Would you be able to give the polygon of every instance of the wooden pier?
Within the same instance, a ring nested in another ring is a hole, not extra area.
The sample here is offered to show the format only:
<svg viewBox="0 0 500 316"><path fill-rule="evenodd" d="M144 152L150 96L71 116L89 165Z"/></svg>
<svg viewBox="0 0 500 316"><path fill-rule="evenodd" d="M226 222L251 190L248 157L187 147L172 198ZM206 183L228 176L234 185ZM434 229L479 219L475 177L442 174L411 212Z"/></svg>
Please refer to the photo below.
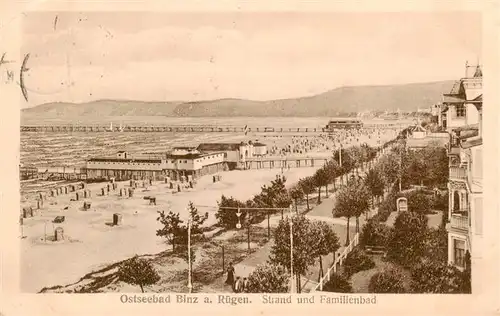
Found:
<svg viewBox="0 0 500 316"><path fill-rule="evenodd" d="M68 133L108 132L124 132L147 133L152 133L156 132L163 133L326 133L332 131L324 127L299 127L295 128L281 127L261 127L223 126L206 126L202 125L194 126L164 126L160 125L150 126L135 126L113 127L102 125L23 125L19 128L21 132L45 132ZM377 128L382 129L392 129L401 128L401 124L366 124L362 127L365 129Z"/></svg>

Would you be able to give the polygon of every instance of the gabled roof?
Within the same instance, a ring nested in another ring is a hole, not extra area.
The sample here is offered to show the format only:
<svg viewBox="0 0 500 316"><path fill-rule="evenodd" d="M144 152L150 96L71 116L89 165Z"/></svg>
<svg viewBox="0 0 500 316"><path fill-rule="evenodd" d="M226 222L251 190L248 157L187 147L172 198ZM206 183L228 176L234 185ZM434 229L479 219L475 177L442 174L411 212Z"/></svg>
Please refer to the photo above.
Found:
<svg viewBox="0 0 500 316"><path fill-rule="evenodd" d="M479 132L478 130L468 130L460 132L460 136L458 138L461 140L465 140L472 137L478 136Z"/></svg>
<svg viewBox="0 0 500 316"><path fill-rule="evenodd" d="M464 103L465 100L464 99L457 96L445 95L443 95L443 103L448 104L460 103Z"/></svg>
<svg viewBox="0 0 500 316"><path fill-rule="evenodd" d="M480 65L479 64L476 68L474 75L474 77L482 77L482 70Z"/></svg>
<svg viewBox="0 0 500 316"><path fill-rule="evenodd" d="M483 100L483 96L482 94L478 96L474 99L472 100L470 101L472 102L482 102Z"/></svg>
<svg viewBox="0 0 500 316"><path fill-rule="evenodd" d="M469 148L479 146L483 145L482 144L482 138L475 138L477 139L473 139L465 141L461 143L461 147L466 149Z"/></svg>
<svg viewBox="0 0 500 316"><path fill-rule="evenodd" d="M459 94L460 90L460 81L456 81L453 86L449 93L444 95L455 95Z"/></svg>

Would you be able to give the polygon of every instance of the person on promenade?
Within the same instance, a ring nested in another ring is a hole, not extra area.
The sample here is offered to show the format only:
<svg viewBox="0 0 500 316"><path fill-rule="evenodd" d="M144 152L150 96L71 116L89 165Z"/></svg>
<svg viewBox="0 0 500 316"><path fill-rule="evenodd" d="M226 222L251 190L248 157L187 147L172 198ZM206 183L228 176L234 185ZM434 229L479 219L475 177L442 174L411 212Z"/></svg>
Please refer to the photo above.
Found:
<svg viewBox="0 0 500 316"><path fill-rule="evenodd" d="M238 293L242 292L242 282L240 277L238 276L236 279L235 284L234 282L234 287L233 291L236 293Z"/></svg>
<svg viewBox="0 0 500 316"><path fill-rule="evenodd" d="M232 286L233 288L235 280L234 279L235 270L232 262L231 262L228 267L227 270L227 278L225 282L226 284Z"/></svg>
<svg viewBox="0 0 500 316"><path fill-rule="evenodd" d="M247 278L245 276L243 279L242 289L242 293L243 292L247 293L248 292L248 288L249 282Z"/></svg>

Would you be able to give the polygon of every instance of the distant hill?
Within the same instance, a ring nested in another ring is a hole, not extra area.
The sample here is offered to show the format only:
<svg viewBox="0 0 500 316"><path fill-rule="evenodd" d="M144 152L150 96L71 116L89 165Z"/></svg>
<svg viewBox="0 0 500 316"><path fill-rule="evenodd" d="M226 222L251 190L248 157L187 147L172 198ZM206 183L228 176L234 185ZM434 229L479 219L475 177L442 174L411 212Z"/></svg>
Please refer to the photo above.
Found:
<svg viewBox="0 0 500 316"><path fill-rule="evenodd" d="M257 101L237 99L225 99L206 101L180 102L154 102L110 100L100 100L81 104L65 103L49 103L22 110L22 116L27 117L65 117L116 116L157 116L180 117L207 117L222 116L231 117L242 116L255 117L280 116L289 117L293 116L300 117L337 116L341 114L371 110L395 110L399 109L404 112L408 112L427 107L441 100L441 95L451 89L454 81L442 81L438 82L406 84L402 85L341 87L313 96L299 98L264 101Z"/></svg>

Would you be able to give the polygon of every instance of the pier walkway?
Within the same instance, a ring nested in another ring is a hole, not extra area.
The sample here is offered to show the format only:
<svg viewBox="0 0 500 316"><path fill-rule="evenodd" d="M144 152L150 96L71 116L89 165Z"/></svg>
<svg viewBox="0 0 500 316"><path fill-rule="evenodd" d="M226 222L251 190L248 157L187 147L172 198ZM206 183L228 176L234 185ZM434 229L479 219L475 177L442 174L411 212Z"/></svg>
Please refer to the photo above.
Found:
<svg viewBox="0 0 500 316"><path fill-rule="evenodd" d="M299 127L295 128L281 127L254 127L232 126L207 126L203 125L183 126L164 126L160 125L146 126L133 126L115 127L103 125L80 125L68 124L64 125L21 125L20 132L56 132L61 133L84 132L136 132L147 133L160 132L164 133L168 132L177 133L326 133L332 131L325 127ZM365 124L363 128L393 129L398 128L402 128L400 124L391 123L393 124Z"/></svg>

